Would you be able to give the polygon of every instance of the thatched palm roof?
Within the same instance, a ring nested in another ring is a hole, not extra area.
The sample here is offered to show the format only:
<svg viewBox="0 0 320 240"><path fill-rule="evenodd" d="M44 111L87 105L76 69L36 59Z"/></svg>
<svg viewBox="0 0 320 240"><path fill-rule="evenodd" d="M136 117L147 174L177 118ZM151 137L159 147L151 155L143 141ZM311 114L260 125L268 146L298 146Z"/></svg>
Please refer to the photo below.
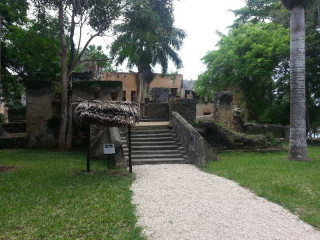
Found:
<svg viewBox="0 0 320 240"><path fill-rule="evenodd" d="M91 123L100 124L108 126L117 126L132 125L137 122L140 116L140 111L138 106L136 103L115 101L97 100L88 100L80 98L73 98L72 103L74 107L74 116L76 119L90 121Z"/></svg>

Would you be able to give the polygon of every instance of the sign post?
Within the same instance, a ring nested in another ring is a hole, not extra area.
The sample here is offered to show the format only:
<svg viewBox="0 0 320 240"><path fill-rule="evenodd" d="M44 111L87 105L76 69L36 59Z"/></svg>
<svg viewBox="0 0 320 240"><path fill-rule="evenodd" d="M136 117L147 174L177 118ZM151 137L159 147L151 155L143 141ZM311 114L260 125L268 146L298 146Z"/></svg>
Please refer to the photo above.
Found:
<svg viewBox="0 0 320 240"><path fill-rule="evenodd" d="M115 144L103 144L103 154L108 156L107 159L107 166L109 169L110 165L110 158L111 160L110 156L115 154L116 153L115 148Z"/></svg>
<svg viewBox="0 0 320 240"><path fill-rule="evenodd" d="M128 145L129 149L129 172L132 173L132 163L131 148L131 125L129 125L128 128L128 143L129 147Z"/></svg>
<svg viewBox="0 0 320 240"><path fill-rule="evenodd" d="M115 144L103 144L103 154L106 155L110 155L115 154Z"/></svg>

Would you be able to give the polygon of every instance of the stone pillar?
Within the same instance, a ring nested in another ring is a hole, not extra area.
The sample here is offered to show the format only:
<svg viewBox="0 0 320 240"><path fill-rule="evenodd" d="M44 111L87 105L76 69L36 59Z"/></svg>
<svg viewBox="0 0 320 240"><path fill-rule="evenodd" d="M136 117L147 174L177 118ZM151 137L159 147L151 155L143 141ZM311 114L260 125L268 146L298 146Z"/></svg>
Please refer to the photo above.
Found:
<svg viewBox="0 0 320 240"><path fill-rule="evenodd" d="M27 83L26 96L26 101L27 105L26 109L27 129L27 133L29 137L29 142L28 146L32 148L50 148L58 146L59 122L59 107L56 107L53 101L54 99L54 92L52 82L46 81L31 81Z"/></svg>
<svg viewBox="0 0 320 240"><path fill-rule="evenodd" d="M232 108L233 104L233 95L231 92L225 91L223 92L219 92L215 94L214 101L213 117L215 121L221 123L226 127L233 129L233 122L234 120Z"/></svg>

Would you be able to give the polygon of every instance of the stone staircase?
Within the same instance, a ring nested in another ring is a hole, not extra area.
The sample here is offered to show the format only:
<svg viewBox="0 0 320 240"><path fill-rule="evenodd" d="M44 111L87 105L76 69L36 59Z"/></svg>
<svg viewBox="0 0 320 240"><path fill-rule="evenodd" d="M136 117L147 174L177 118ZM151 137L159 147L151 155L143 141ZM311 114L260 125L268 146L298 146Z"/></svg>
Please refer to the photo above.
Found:
<svg viewBox="0 0 320 240"><path fill-rule="evenodd" d="M131 143L132 149L131 153L133 165L154 164L169 164L182 163L180 164L189 163L184 149L179 142L177 137L169 125L160 125L155 123L154 125L144 125L142 124L133 128L131 136ZM121 137L125 155L128 161L128 152L129 154L127 132L122 132Z"/></svg>

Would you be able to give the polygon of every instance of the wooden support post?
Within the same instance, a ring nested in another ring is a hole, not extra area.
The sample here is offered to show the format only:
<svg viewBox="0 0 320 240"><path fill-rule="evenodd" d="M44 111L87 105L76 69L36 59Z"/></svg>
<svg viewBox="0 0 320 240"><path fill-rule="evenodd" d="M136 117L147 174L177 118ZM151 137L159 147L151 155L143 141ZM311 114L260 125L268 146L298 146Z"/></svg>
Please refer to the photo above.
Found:
<svg viewBox="0 0 320 240"><path fill-rule="evenodd" d="M89 131L88 129L89 137L88 149L87 154L87 173L90 173L90 158L89 154L90 156L91 141L90 125L90 124L89 122Z"/></svg>
<svg viewBox="0 0 320 240"><path fill-rule="evenodd" d="M129 172L132 173L132 166L131 151L131 125L129 125L128 128L128 138L129 154Z"/></svg>

